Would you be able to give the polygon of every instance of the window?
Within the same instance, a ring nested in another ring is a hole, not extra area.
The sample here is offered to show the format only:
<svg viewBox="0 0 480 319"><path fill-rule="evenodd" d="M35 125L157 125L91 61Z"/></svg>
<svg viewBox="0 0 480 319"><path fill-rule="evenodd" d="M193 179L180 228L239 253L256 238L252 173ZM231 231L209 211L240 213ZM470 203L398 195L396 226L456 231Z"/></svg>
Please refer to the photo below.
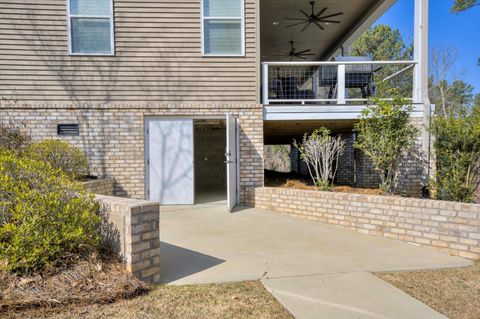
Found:
<svg viewBox="0 0 480 319"><path fill-rule="evenodd" d="M202 54L216 56L240 56L245 54L244 17L244 0L202 0Z"/></svg>
<svg viewBox="0 0 480 319"><path fill-rule="evenodd" d="M69 53L83 55L114 55L114 39L113 16L113 0L68 0L68 19L69 41Z"/></svg>

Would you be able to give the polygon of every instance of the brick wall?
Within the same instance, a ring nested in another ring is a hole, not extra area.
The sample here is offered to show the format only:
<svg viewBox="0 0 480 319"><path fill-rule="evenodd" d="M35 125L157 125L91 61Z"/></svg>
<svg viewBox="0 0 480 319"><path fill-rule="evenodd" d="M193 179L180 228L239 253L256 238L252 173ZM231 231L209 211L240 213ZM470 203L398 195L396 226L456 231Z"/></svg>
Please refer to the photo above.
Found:
<svg viewBox="0 0 480 319"><path fill-rule="evenodd" d="M82 184L87 192L90 192L96 194L102 195L113 196L114 194L114 179L112 178L102 178L100 179L83 182Z"/></svg>
<svg viewBox="0 0 480 319"><path fill-rule="evenodd" d="M187 116L196 117L218 115L224 116L227 111L239 116L240 130L240 192L241 202L244 202L246 188L263 186L263 107L258 104L186 104L156 105L136 104L94 105L81 105L76 107L70 104L12 104L0 103L0 121L6 121L13 120L24 125L26 130L30 132L34 139L59 138L66 140L85 151L89 159L91 174L100 177L114 177L115 196L131 197L141 199L145 198L145 176L144 121L147 116ZM57 125L62 123L78 123L80 127L80 136L57 136Z"/></svg>
<svg viewBox="0 0 480 319"><path fill-rule="evenodd" d="M111 242L125 262L126 269L134 275L145 282L156 283L160 282L160 238L159 221L160 215L158 203L151 202L143 200L138 200L107 196L97 195L96 198L100 204L102 209L102 213L106 216L108 228L106 234Z"/></svg>
<svg viewBox="0 0 480 319"><path fill-rule="evenodd" d="M341 226L368 234L401 240L417 245L431 247L456 255L471 259L480 259L480 205L462 203L411 198L366 195L342 193L296 190L292 189L263 187L250 191L248 195L248 203L253 206L307 219Z"/></svg>
<svg viewBox="0 0 480 319"><path fill-rule="evenodd" d="M338 164L337 175L336 173L335 183L340 185L344 185L353 186L354 184L355 176L354 171L355 173L355 154L356 150L354 148L354 133L350 134L341 134L342 139L345 141L345 148L343 152L339 157Z"/></svg>
<svg viewBox="0 0 480 319"><path fill-rule="evenodd" d="M354 133L345 133L341 134L346 143L345 151L340 157L335 184L354 186L354 183L357 187L364 188L377 188L380 183L379 173L374 168L372 161L358 149L354 149ZM425 155L421 153L421 147L420 132L414 148L401 160L398 184L397 193L406 196L421 197L422 183L423 174L426 169ZM410 120L420 131L423 124L421 119L415 118Z"/></svg>

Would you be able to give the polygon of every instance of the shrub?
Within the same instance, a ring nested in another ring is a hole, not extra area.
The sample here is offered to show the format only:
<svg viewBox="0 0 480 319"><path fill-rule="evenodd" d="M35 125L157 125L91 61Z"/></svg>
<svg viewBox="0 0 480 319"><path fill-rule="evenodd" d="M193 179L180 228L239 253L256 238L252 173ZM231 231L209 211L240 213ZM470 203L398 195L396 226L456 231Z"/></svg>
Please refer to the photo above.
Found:
<svg viewBox="0 0 480 319"><path fill-rule="evenodd" d="M398 90L393 89L386 92L390 96L394 97L390 99L374 98L371 102L362 112L359 120L355 127L358 137L355 143L355 147L359 149L368 157L372 160L374 167L379 173L381 181L380 189L388 194L392 194L396 189L398 182L398 176L400 163L402 158L414 145L417 137L418 131L410 122L410 113L413 107L409 101L401 96Z"/></svg>
<svg viewBox="0 0 480 319"><path fill-rule="evenodd" d="M307 163L309 173L316 187L325 191L331 189L331 181L333 181L335 177L338 165L338 157L342 154L345 147L345 143L340 136L334 137L330 135L331 131L324 127L321 127L313 132L309 137L306 133L304 136L301 145L294 141L294 146L299 150L301 158Z"/></svg>
<svg viewBox="0 0 480 319"><path fill-rule="evenodd" d="M86 156L83 152L66 141L56 140L43 140L43 141L31 144L25 151L25 156L35 160L48 162L54 169L59 169L71 177L77 177L88 174L88 161Z"/></svg>
<svg viewBox="0 0 480 319"><path fill-rule="evenodd" d="M11 121L9 122L4 122L0 123L0 148L2 148L16 152L20 151L30 144L31 140L30 135L23 131L17 123Z"/></svg>
<svg viewBox="0 0 480 319"><path fill-rule="evenodd" d="M0 150L0 267L6 270L24 273L42 270L46 268L64 265L77 258L83 257L97 249L101 243L101 219L99 215L99 206L94 200L93 195L85 193L82 187L58 169L52 168L50 164L24 157L18 157L12 152Z"/></svg>
<svg viewBox="0 0 480 319"><path fill-rule="evenodd" d="M436 161L437 167L435 183L436 189L436 195L438 199L468 202L473 202L475 192L479 185L480 179L480 106L476 106L471 112L462 114L457 117L449 117L445 118L439 117L435 117L432 128L435 138L434 147L436 155Z"/></svg>

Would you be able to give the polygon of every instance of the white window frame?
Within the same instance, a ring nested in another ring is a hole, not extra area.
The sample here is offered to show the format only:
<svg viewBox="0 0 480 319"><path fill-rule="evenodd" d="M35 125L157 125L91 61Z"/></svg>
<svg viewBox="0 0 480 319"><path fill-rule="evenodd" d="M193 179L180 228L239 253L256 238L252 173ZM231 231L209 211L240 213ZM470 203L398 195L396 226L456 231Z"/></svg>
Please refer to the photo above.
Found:
<svg viewBox="0 0 480 319"><path fill-rule="evenodd" d="M71 14L70 10L71 6L71 0L67 0L67 23L68 43L68 47L69 55L78 55L83 56L87 55L96 56L111 56L115 55L115 50L114 27L114 6L113 4L114 0L109 0L110 6L110 15L79 15ZM111 50L110 52L102 53L77 52L72 51L73 47L72 42L72 31L71 24L72 18L78 18L101 19L109 19L110 25L110 46Z"/></svg>
<svg viewBox="0 0 480 319"><path fill-rule="evenodd" d="M204 12L204 0L201 0L201 46L202 56L209 57L240 57L245 56L245 0L241 0L241 15L238 17L231 16L213 17L205 17ZM204 37L205 33L204 26L206 20L240 20L241 30L241 52L238 54L213 54L205 52L205 41Z"/></svg>

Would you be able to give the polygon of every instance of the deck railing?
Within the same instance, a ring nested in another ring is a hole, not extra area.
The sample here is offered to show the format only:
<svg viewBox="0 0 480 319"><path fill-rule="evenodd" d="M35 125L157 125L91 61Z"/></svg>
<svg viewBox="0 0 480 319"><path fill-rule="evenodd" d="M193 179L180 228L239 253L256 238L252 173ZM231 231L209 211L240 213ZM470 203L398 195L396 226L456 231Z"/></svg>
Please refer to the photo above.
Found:
<svg viewBox="0 0 480 319"><path fill-rule="evenodd" d="M339 62L262 62L263 92L263 105L291 105L300 104L305 105L328 104L365 104L373 97L377 96L386 98L390 88L398 88L405 98L411 99L413 90L413 74L416 63L415 61L343 61Z"/></svg>

